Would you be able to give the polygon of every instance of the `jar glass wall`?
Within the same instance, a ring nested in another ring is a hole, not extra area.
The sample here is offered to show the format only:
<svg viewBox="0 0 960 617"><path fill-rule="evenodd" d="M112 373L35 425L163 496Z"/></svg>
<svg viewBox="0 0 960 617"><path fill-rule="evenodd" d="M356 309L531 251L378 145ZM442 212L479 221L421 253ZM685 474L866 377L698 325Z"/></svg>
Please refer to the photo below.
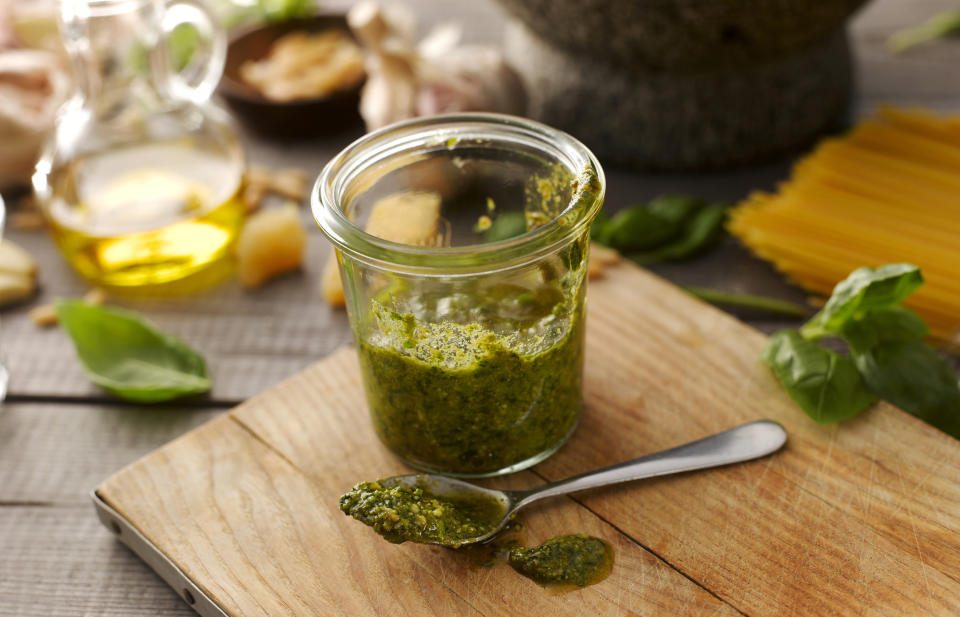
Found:
<svg viewBox="0 0 960 617"><path fill-rule="evenodd" d="M373 424L380 438L398 456L416 468L462 476L489 476L519 470L548 457L572 434L581 412L585 293L590 224L603 203L604 177L598 162L584 146L566 134L529 120L494 114L457 114L414 120L389 127L360 139L331 161L318 179L311 200L316 221L335 247Z"/></svg>

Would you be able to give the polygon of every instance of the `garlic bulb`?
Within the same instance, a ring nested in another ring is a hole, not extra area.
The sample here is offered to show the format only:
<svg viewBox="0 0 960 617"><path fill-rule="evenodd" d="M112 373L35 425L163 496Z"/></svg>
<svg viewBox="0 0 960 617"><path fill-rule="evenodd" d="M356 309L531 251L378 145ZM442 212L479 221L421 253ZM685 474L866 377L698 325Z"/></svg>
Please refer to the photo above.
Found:
<svg viewBox="0 0 960 617"><path fill-rule="evenodd" d="M417 45L413 40L414 20L412 14L401 5L380 6L376 1L363 1L354 6L348 14L348 23L357 38L365 48L368 79L361 96L360 111L369 131L411 117L458 111L496 111L506 113L524 113L526 102L522 84L513 70L507 65L497 48L478 45L459 45L462 32L458 24L444 24L436 27Z"/></svg>
<svg viewBox="0 0 960 617"><path fill-rule="evenodd" d="M0 188L28 181L47 133L52 127L57 111L69 92L70 80L61 67L58 56L50 51L17 49L0 51Z"/></svg>

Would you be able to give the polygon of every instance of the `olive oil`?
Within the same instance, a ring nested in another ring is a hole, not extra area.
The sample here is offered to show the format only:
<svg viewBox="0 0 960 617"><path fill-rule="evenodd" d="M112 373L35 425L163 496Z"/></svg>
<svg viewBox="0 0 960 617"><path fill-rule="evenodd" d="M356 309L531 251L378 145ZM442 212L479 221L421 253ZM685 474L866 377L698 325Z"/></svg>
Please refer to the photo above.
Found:
<svg viewBox="0 0 960 617"><path fill-rule="evenodd" d="M79 156L49 175L50 197L46 207L56 241L69 262L85 277L103 286L144 288L180 280L216 265L224 265L243 221L244 207L239 194L243 161L225 151L198 148L194 139L185 138L173 141L140 143Z"/></svg>

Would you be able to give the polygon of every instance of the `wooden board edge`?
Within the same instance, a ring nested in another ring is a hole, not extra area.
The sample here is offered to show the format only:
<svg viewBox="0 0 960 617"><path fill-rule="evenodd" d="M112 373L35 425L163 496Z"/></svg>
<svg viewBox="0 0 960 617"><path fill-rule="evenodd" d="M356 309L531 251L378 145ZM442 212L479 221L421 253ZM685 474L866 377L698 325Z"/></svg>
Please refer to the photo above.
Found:
<svg viewBox="0 0 960 617"><path fill-rule="evenodd" d="M227 613L217 604L156 545L149 539L129 520L109 504L100 494L98 489L93 489L90 494L98 519L114 536L137 556L164 581L196 612L202 617L230 617Z"/></svg>

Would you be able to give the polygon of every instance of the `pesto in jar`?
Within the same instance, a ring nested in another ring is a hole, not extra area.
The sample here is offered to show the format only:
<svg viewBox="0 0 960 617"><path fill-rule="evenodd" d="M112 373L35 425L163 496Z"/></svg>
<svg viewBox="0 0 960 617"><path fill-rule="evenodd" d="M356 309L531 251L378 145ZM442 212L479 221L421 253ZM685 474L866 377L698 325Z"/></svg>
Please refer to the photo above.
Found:
<svg viewBox="0 0 960 617"><path fill-rule="evenodd" d="M609 543L599 538L584 534L574 534L552 538L540 545L532 548L512 547L509 554L509 564L516 571L542 585L558 589L582 587L599 582L609 575L613 564L613 550Z"/></svg>
<svg viewBox="0 0 960 617"><path fill-rule="evenodd" d="M496 527L505 513L504 505L495 499L473 494L436 496L421 486L391 485L387 482L361 482L340 498L340 510L369 526L391 543L413 542L438 544L458 549L465 541L487 534Z"/></svg>
<svg viewBox="0 0 960 617"><path fill-rule="evenodd" d="M551 453L573 432L580 414L584 337L581 278L574 287L561 290L558 282L526 290L509 284L437 299L423 293L416 301L429 305L429 311L402 312L371 302L379 336L366 339L359 337L358 353L373 424L382 441L397 455L419 469L466 476L492 475ZM439 306L450 319L430 319L421 316L433 314Z"/></svg>

